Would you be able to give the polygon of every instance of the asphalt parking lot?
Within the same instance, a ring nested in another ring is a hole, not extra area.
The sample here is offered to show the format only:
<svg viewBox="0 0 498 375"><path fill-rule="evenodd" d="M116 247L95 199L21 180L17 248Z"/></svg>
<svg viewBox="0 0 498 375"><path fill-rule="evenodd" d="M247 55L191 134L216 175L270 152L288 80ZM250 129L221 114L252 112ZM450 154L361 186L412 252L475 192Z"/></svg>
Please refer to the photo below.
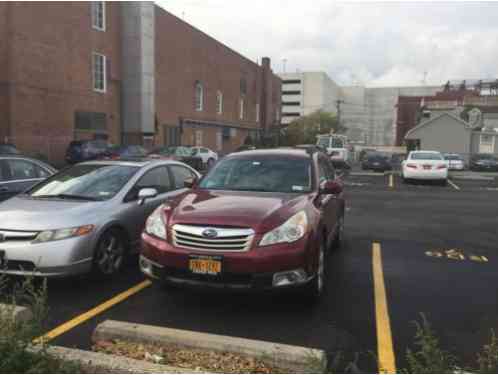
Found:
<svg viewBox="0 0 498 375"><path fill-rule="evenodd" d="M498 303L496 288L498 284L497 219L498 185L493 181L473 181L456 179L446 186L427 184L404 185L397 176L371 174L345 176L347 200L346 239L343 247L328 258L328 286L323 299L316 306L309 306L294 295L269 296L202 293L177 290L163 291L146 283L133 262L117 279L104 282L87 278L49 281L49 301L51 317L47 331L55 344L86 349L91 345L90 336L94 327L103 320L112 319L321 348L332 354L338 350L362 354L361 364L367 371L375 371L369 352L379 355L385 366L403 368L405 348L413 343L414 322L424 312L446 348L469 360L487 339L492 328L498 331Z"/></svg>

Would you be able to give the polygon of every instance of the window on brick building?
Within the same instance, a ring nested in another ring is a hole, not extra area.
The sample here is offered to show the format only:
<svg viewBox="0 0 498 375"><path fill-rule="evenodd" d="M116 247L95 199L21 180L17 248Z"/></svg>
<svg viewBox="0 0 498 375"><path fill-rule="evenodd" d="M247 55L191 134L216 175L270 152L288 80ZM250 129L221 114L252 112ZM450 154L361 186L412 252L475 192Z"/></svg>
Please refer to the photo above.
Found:
<svg viewBox="0 0 498 375"><path fill-rule="evenodd" d="M92 27L97 30L104 31L105 31L106 22L105 21L105 2L103 1L95 1L91 3L92 25Z"/></svg>
<svg viewBox="0 0 498 375"><path fill-rule="evenodd" d="M195 86L195 110L198 111L203 111L204 98L204 94L202 82L196 81Z"/></svg>
<svg viewBox="0 0 498 375"><path fill-rule="evenodd" d="M255 121L258 122L260 121L260 106L258 102L256 105L256 108Z"/></svg>
<svg viewBox="0 0 498 375"><path fill-rule="evenodd" d="M223 95L221 91L217 91L217 112L218 114L222 114L223 112Z"/></svg>
<svg viewBox="0 0 498 375"><path fill-rule="evenodd" d="M202 146L203 142L203 134L202 130L196 130L195 133L195 145L198 146Z"/></svg>
<svg viewBox="0 0 498 375"><path fill-rule="evenodd" d="M240 101L240 109L239 113L240 119L244 119L244 108L245 110L244 106L245 104L244 102L244 98L241 98Z"/></svg>
<svg viewBox="0 0 498 375"><path fill-rule="evenodd" d="M92 65L93 85L94 91L105 93L106 91L106 58L103 54L93 53L92 60Z"/></svg>

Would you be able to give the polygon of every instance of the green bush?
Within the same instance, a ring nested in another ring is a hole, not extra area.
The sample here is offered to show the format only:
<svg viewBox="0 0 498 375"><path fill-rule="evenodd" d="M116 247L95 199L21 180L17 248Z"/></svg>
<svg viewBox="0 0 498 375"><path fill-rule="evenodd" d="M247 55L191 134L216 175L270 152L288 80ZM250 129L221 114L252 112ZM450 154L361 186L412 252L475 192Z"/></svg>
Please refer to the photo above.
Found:
<svg viewBox="0 0 498 375"><path fill-rule="evenodd" d="M0 276L0 295L4 296L2 302L9 306L0 312L0 373L69 373L80 372L78 366L72 363L65 362L48 354L46 344L38 345L34 351L32 341L43 334L45 322L48 314L47 301L47 290L46 281L37 286L32 278L27 278L19 282L13 283ZM32 312L32 318L23 322L14 320L13 305L21 305L29 307Z"/></svg>

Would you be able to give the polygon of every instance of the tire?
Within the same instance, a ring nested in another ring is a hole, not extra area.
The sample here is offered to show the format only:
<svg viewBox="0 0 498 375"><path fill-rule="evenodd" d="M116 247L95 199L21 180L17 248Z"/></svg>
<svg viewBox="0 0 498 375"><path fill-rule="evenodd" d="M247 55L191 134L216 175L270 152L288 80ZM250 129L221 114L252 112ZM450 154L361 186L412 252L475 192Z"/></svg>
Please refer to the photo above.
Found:
<svg viewBox="0 0 498 375"><path fill-rule="evenodd" d="M441 180L440 185L444 187L445 187L449 184L448 183L447 179L443 179L445 180Z"/></svg>
<svg viewBox="0 0 498 375"><path fill-rule="evenodd" d="M209 158L207 162L207 168L210 169L211 169L215 162L214 158Z"/></svg>
<svg viewBox="0 0 498 375"><path fill-rule="evenodd" d="M319 254L318 267L316 275L306 286L305 291L305 297L309 302L313 303L318 302L323 294L325 286L326 277L325 276L325 245L322 243L319 250Z"/></svg>
<svg viewBox="0 0 498 375"><path fill-rule="evenodd" d="M341 248L343 240L344 228L344 213L339 219L338 226L332 245L333 250L339 249Z"/></svg>
<svg viewBox="0 0 498 375"><path fill-rule="evenodd" d="M126 238L122 231L116 228L112 228L107 230L101 235L94 252L92 270L95 275L102 277L111 277L121 271L125 262L128 251L127 247L128 245Z"/></svg>

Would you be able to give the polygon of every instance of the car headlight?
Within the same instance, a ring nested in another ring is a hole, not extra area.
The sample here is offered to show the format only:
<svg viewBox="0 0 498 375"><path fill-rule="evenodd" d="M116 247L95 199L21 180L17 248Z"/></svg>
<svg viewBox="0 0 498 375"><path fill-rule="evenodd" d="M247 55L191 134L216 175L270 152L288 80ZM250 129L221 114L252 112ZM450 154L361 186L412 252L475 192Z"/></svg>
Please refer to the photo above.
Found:
<svg viewBox="0 0 498 375"><path fill-rule="evenodd" d="M94 230L95 226L93 225L86 225L84 226L68 228L53 230L41 231L33 241L33 243L41 243L45 242L61 240L76 237L82 236L90 233Z"/></svg>
<svg viewBox="0 0 498 375"><path fill-rule="evenodd" d="M156 237L166 240L167 238L166 227L163 216L163 208L164 207L160 206L151 214L147 220L145 228L145 232Z"/></svg>
<svg viewBox="0 0 498 375"><path fill-rule="evenodd" d="M305 234L307 230L308 225L308 221L306 213L304 211L300 211L289 219L283 224L269 232L265 234L260 242L259 246L266 246L275 244L280 243L291 243L296 241L302 238Z"/></svg>

